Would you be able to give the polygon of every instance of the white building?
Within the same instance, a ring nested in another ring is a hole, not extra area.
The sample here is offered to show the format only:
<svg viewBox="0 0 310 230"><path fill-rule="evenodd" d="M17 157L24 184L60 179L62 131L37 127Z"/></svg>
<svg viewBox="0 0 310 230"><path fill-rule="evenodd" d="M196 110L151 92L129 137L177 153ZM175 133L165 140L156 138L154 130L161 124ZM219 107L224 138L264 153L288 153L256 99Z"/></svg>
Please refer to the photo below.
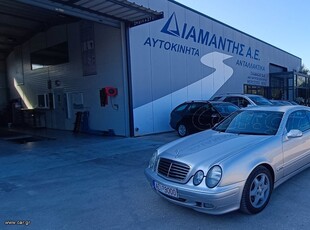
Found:
<svg viewBox="0 0 310 230"><path fill-rule="evenodd" d="M18 44L5 56L6 72L0 75L0 93L9 92L9 98L1 101L2 105L18 101L22 102L21 114L36 114L38 122L48 128L68 130L80 129L92 132L103 132L110 135L133 136L169 131L169 113L175 106L187 100L208 99L215 94L226 93L267 92L267 88L277 87L274 92L281 90L286 98L296 97L294 91L288 89L292 86L287 82L287 74L299 70L301 63L301 59L287 52L171 0L136 0L134 5L128 1L97 0L89 1L82 0L70 1L48 0L44 1L22 0L15 4L29 3L34 10L73 16L74 18L61 24L51 26L42 31L36 31L24 41ZM83 112L88 121L85 127L76 127L76 112ZM270 74L279 72L285 75L279 78L282 88L271 84ZM142 15L139 19L125 19L124 14L133 15L138 9ZM111 96L104 98L103 91L111 89ZM0 26L0 38L2 32Z"/></svg>

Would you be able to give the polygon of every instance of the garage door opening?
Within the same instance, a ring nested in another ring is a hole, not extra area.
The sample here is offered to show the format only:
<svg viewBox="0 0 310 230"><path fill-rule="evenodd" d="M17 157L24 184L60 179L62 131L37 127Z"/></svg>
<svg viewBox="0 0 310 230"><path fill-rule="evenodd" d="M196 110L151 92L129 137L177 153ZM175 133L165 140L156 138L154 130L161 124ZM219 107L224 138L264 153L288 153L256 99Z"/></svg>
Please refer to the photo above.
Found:
<svg viewBox="0 0 310 230"><path fill-rule="evenodd" d="M33 119L40 121L44 128L67 130L74 131L77 114L87 112L89 121L89 132L110 133L120 136L129 136L133 133L132 128L131 107L129 81L127 62L128 52L127 48L128 38L128 28L162 18L164 14L137 5L128 1L49 1L23 0L15 1L5 0L0 2L0 18L9 23L0 23L0 37L7 47L3 51L3 64L5 68L1 77L5 79L0 91L6 95L1 110L5 111L8 123L33 125L36 129L36 123L31 122L31 117L41 114L39 118ZM100 91L105 88L116 88L118 93L110 97L106 105L102 107Z"/></svg>

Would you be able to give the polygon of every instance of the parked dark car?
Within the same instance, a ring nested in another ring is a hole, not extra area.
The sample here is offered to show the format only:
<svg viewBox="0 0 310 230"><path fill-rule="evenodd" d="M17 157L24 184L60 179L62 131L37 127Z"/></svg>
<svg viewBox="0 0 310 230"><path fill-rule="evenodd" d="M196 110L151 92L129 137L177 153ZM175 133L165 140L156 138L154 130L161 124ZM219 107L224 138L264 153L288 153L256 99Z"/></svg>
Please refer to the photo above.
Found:
<svg viewBox="0 0 310 230"><path fill-rule="evenodd" d="M233 104L225 102L209 101L191 101L189 102L185 102L181 104L174 109L173 110L170 115L170 126L178 132L179 136L183 137L189 134L212 128L215 124L222 120L233 112L240 108Z"/></svg>

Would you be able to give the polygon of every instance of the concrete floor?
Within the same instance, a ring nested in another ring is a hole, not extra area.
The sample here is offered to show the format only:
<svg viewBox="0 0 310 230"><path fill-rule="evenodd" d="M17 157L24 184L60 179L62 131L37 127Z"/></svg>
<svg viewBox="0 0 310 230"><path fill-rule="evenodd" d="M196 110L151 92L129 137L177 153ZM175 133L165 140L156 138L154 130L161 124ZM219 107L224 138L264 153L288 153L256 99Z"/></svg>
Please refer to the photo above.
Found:
<svg viewBox="0 0 310 230"><path fill-rule="evenodd" d="M30 134L20 133L10 136L0 135L0 229L72 229L76 230L99 229L309 229L310 223L310 168L298 175L275 190L268 206L263 212L256 215L250 216L235 212L220 216L215 216L199 213L192 210L174 205L162 199L153 192L146 180L143 172L153 152L158 146L178 138L175 132L136 138L106 137L49 130L37 130ZM33 138L34 142L16 143L9 139L16 138L16 135ZM24 226L12 225L14 223L28 225Z"/></svg>

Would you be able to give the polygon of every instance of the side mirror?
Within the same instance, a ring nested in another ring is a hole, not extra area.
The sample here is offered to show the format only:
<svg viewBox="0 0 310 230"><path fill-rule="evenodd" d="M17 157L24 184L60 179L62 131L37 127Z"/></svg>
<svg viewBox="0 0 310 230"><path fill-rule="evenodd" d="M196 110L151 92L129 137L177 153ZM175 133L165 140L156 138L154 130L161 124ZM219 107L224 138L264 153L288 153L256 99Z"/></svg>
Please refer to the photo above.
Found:
<svg viewBox="0 0 310 230"><path fill-rule="evenodd" d="M287 137L289 138L293 138L300 137L303 135L302 131L301 131L297 129L293 129L291 130L287 133Z"/></svg>

